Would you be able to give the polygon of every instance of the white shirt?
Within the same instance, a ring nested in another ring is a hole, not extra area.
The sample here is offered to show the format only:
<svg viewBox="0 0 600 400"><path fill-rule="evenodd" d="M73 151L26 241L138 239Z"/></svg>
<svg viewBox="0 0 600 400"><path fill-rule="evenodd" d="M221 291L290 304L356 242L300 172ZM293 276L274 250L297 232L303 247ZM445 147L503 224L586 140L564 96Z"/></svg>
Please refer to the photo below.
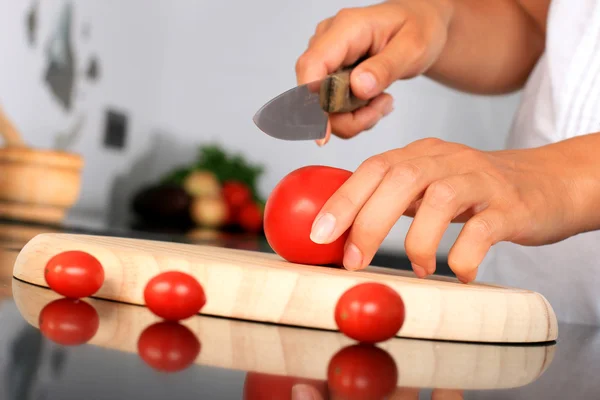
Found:
<svg viewBox="0 0 600 400"><path fill-rule="evenodd" d="M538 62L524 90L521 103L508 138L508 148L522 148L535 147L589 133L600 132L600 0L554 0L549 11L545 53ZM481 266L478 280L537 291L546 297L551 304L560 322L567 322L600 325L600 232L591 232L578 235L552 245L536 247L528 247L502 242L493 247Z"/></svg>

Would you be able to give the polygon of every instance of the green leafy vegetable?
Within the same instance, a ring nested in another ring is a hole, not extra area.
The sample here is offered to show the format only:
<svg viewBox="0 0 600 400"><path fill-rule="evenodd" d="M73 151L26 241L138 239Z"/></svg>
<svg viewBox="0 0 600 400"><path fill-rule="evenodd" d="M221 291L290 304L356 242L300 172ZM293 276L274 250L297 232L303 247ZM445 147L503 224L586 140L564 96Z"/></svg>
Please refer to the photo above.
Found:
<svg viewBox="0 0 600 400"><path fill-rule="evenodd" d="M264 202L257 190L257 182L264 171L263 165L253 164L248 161L240 154L229 154L218 144L200 146L197 160L190 166L180 166L169 172L162 180L163 183L169 183L182 185L188 174L196 170L207 170L213 173L220 182L222 184L227 181L235 180L248 185L253 195L255 201L264 204Z"/></svg>

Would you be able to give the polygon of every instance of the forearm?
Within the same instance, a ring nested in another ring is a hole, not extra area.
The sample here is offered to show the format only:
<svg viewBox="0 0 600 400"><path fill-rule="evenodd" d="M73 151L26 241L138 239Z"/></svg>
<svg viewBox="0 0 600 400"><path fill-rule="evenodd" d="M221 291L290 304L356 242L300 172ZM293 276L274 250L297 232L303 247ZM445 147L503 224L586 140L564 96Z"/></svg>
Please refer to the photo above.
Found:
<svg viewBox="0 0 600 400"><path fill-rule="evenodd" d="M566 205L570 210L572 222L571 234L575 235L581 233L589 231L600 230L600 213L598 209L600 202L600 162L598 162L598 154L600 150L600 132L573 138L545 146L549 153L558 155L551 158L553 166L558 170L567 190L566 196Z"/></svg>
<svg viewBox="0 0 600 400"><path fill-rule="evenodd" d="M545 21L549 0L530 1L533 5L528 5L528 1L506 0L487 1L475 0L446 0L446 5L450 7L451 17L446 45L437 61L425 74L432 79L459 90L483 94L497 94L510 92L521 88L544 49L545 39Z"/></svg>

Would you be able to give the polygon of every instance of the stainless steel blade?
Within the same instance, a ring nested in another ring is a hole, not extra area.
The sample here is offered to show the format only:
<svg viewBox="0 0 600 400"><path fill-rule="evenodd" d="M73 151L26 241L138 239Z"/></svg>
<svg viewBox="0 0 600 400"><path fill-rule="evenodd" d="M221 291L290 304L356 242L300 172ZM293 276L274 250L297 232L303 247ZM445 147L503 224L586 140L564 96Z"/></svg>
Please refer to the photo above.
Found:
<svg viewBox="0 0 600 400"><path fill-rule="evenodd" d="M319 82L311 82L291 89L274 98L258 110L253 119L258 128L267 134L278 139L294 141L301 140L317 140L325 137L328 118L328 114L322 109L319 100Z"/></svg>

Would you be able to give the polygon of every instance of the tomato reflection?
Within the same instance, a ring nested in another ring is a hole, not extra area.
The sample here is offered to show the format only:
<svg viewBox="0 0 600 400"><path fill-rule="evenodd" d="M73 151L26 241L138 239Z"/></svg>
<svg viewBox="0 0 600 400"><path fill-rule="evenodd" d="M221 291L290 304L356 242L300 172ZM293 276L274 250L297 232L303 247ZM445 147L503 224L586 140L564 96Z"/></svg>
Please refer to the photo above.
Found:
<svg viewBox="0 0 600 400"><path fill-rule="evenodd" d="M93 338L99 327L99 317L94 307L82 300L74 299L62 298L53 301L46 305L39 314L39 326L40 330L44 336L56 343L67 346L72 346L84 344Z"/></svg>
<svg viewBox="0 0 600 400"><path fill-rule="evenodd" d="M328 383L331 399L358 400L377 400L386 398L394 393L398 382L399 374L395 361L386 351L374 345L362 344L355 344L342 349L331 358L328 368Z"/></svg>
<svg viewBox="0 0 600 400"><path fill-rule="evenodd" d="M316 380L285 376L259 373L253 372L248 372L245 379L243 399L246 400L292 400L292 390L295 385L303 384L308 385L315 389L319 395L319 400L324 399L328 399L327 390L327 385L325 381Z"/></svg>
<svg viewBox="0 0 600 400"><path fill-rule="evenodd" d="M195 361L199 354L201 349L201 343L191 330L185 326L173 321L161 321L147 327L141 334L138 340L138 353L145 363L156 370L163 372L177 372L187 368Z"/></svg>
<svg viewBox="0 0 600 400"><path fill-rule="evenodd" d="M344 348L337 352L330 360L327 371L327 382L302 378L249 372L246 377L244 389L244 400L295 400L293 388L303 388L303 392L313 398L320 400L336 399L353 400L361 399L378 400L387 398L395 392L399 374L395 361L386 351L373 345L363 344L356 344Z"/></svg>

